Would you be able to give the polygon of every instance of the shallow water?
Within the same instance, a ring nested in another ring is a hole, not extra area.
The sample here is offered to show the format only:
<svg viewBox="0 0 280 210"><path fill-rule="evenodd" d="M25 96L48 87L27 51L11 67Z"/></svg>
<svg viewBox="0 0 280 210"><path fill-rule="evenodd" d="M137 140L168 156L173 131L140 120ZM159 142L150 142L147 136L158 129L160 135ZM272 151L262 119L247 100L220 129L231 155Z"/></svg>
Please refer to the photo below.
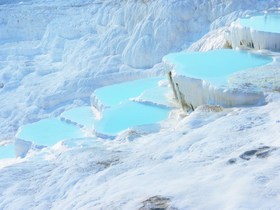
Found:
<svg viewBox="0 0 280 210"><path fill-rule="evenodd" d="M0 159L13 158L15 157L14 146L13 144L9 144L11 145L0 146Z"/></svg>
<svg viewBox="0 0 280 210"><path fill-rule="evenodd" d="M118 84L107 86L97 89L94 93L101 102L106 106L112 106L117 105L122 101L127 100L130 98L136 97L140 95L144 90L154 87L157 87L158 82L164 78L161 77L158 77L154 78L142 79Z"/></svg>
<svg viewBox="0 0 280 210"><path fill-rule="evenodd" d="M246 27L248 27L254 29L258 31L271 32L276 33L280 33L280 14L278 13L274 14L267 14L255 16L248 18L243 18L239 19L240 24Z"/></svg>
<svg viewBox="0 0 280 210"><path fill-rule="evenodd" d="M96 90L95 93L99 99L108 107L104 109L101 114L101 119L96 119L90 106L84 106L71 109L64 112L60 115L61 120L56 118L47 119L23 126L21 128L17 135L18 138L33 142L38 145L51 146L62 140L66 144L77 144L77 142L84 144L84 141L77 141L73 139L83 139L84 134L79 127L83 126L84 128L94 129L99 133L110 135L114 136L125 129L150 124L154 124L167 118L170 111L170 109L162 107L166 99L164 93L169 90L166 88L158 88L158 82L164 78L160 77L143 79L104 87ZM150 105L135 102L129 99L141 96L145 93L144 98ZM160 106L156 106L157 102Z"/></svg>
<svg viewBox="0 0 280 210"><path fill-rule="evenodd" d="M163 120L167 118L170 111L170 109L147 105L135 102L128 101L124 101L124 102L116 106L104 110L102 119L95 122L95 128L97 132L109 135L115 135L119 132L128 128L132 128L137 126L149 124L153 124Z"/></svg>
<svg viewBox="0 0 280 210"><path fill-rule="evenodd" d="M51 146L57 143L57 142L65 139L80 138L84 136L82 131L81 131L79 127L62 121L56 118L50 118L48 119L40 120L40 121L22 126L19 131L17 135L17 137L24 140L33 142L38 145Z"/></svg>
<svg viewBox="0 0 280 210"><path fill-rule="evenodd" d="M167 86L163 86L165 87L161 87L151 88L144 91L138 96L134 98L133 97L133 101L138 101L136 102L152 105L154 105L166 107L173 107L172 103L167 99L168 95L171 95L171 88Z"/></svg>
<svg viewBox="0 0 280 210"><path fill-rule="evenodd" d="M272 62L272 58L267 56L263 56L250 53L245 51L241 51L226 49L218 50L204 52L182 52L169 54L164 57L164 61L171 64L175 66L176 73L179 74L194 78L203 79L213 82L217 84L225 84L229 75L235 72L248 69L259 66L267 64Z"/></svg>
<svg viewBox="0 0 280 210"><path fill-rule="evenodd" d="M84 106L80 107L77 107L66 111L61 114L61 117L76 123L80 125L84 126L89 129L92 129L93 127L94 119L94 115L90 106Z"/></svg>

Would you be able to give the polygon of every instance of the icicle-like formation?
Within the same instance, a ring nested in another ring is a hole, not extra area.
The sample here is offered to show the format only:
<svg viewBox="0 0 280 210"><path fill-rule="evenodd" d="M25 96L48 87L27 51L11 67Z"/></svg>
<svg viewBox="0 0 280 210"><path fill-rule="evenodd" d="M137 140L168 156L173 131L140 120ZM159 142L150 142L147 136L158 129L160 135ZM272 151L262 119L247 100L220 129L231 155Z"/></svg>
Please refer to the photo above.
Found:
<svg viewBox="0 0 280 210"><path fill-rule="evenodd" d="M265 56L249 53L245 51L239 51L224 49L205 52L182 52L169 54L162 59L166 65L166 69L171 87L175 98L181 106L184 111L193 110L197 107L204 104L217 105L225 107L256 105L260 105L265 103L264 93L255 86L250 85L244 86L231 86L228 83L229 76L237 72L250 69L265 65L272 62L272 58L268 56Z"/></svg>
<svg viewBox="0 0 280 210"><path fill-rule="evenodd" d="M275 14L273 15L267 15L251 17L250 19L242 19L232 24L231 30L228 35L228 41L231 42L233 48L250 48L259 50L262 49L266 49L274 51L280 51L280 31L278 26L279 22L275 24L275 29L272 27L274 19L279 20L280 20L280 14ZM275 19L271 18L271 16Z"/></svg>
<svg viewBox="0 0 280 210"><path fill-rule="evenodd" d="M262 92L243 89L231 89L227 88L217 87L204 80L191 78L186 76L180 75L173 75L173 80L177 87L176 92L177 90L177 95L181 96L179 100L184 110L192 110L197 107L204 104L219 105L225 107L243 106L252 105L261 105L265 103L264 95Z"/></svg>

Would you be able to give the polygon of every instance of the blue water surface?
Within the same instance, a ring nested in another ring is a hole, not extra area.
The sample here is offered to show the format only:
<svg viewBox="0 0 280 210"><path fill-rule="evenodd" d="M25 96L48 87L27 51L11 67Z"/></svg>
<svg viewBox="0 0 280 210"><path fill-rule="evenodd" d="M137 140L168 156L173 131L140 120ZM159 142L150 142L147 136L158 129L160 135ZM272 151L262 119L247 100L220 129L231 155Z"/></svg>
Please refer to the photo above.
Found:
<svg viewBox="0 0 280 210"><path fill-rule="evenodd" d="M100 101L106 106L112 106L117 105L121 102L128 99L133 97L137 97L139 95L145 90L153 87L157 87L158 82L164 78L161 77L155 77L153 78L143 79L127 82L117 84L103 87L95 90L95 94Z"/></svg>
<svg viewBox="0 0 280 210"><path fill-rule="evenodd" d="M205 52L182 52L169 54L163 58L164 61L170 64L174 65L177 74L184 75L193 78L202 79L219 84L223 84L227 82L227 76L235 72L267 64L273 61L272 57L266 56L258 55L244 51L225 49L220 50L216 50Z"/></svg>
<svg viewBox="0 0 280 210"><path fill-rule="evenodd" d="M111 108L105 109L102 114L102 119L95 122L95 128L97 132L109 135L115 135L121 131L130 128L137 126L149 124L153 124L163 120L167 118L170 111L170 109L156 106L152 106L139 103L130 101L125 101L118 105Z"/></svg>
<svg viewBox="0 0 280 210"><path fill-rule="evenodd" d="M10 145L0 146L0 159L14 158L15 157L14 146L13 144L8 144Z"/></svg>
<svg viewBox="0 0 280 210"><path fill-rule="evenodd" d="M270 32L275 33L280 33L280 15L279 13L275 13L273 14L267 14L255 16L248 18L243 18L239 19L240 24L246 27L248 27L258 31Z"/></svg>
<svg viewBox="0 0 280 210"><path fill-rule="evenodd" d="M55 144L59 141L66 139L76 138L80 138L84 136L82 131L81 131L79 127L62 121L56 118L50 118L48 119L40 120L40 121L22 126L19 131L17 135L18 138L23 139L27 141L30 141L38 145L49 146L51 146Z"/></svg>
<svg viewBox="0 0 280 210"><path fill-rule="evenodd" d="M150 104L148 105L132 101L129 100L138 96L145 91L145 98L148 98L152 101L154 97L158 100L165 96L162 91L155 96L153 89L158 90L158 82L164 78L160 77L155 78L143 79L104 87L97 89L95 93L101 101L105 104L107 108L103 109L101 113L101 119L96 119L90 107L86 106L74 108L63 112L60 117L69 120L73 123L85 126L89 128L94 128L99 133L115 136L120 132L126 129L138 126L157 123L167 118L171 109L160 106ZM56 118L49 118L30 124L21 127L17 135L18 138L33 142L38 145L51 146L62 140L70 145L78 144L85 145L85 141L84 135L78 126L61 120ZM144 90L150 90L147 92Z"/></svg>
<svg viewBox="0 0 280 210"><path fill-rule="evenodd" d="M66 119L67 119L84 126L90 129L93 128L94 120L94 114L90 106L80 106L82 107L77 107L66 111L61 114L61 118L62 117Z"/></svg>

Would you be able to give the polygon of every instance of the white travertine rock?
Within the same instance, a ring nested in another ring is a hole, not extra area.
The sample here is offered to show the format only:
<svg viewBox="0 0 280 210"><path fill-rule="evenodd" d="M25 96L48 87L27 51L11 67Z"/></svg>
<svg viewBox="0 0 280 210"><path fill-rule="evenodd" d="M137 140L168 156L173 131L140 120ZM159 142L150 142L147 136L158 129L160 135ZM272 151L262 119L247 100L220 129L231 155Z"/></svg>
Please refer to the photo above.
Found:
<svg viewBox="0 0 280 210"><path fill-rule="evenodd" d="M244 26L238 21L232 24L229 34L227 36L228 41L230 42L233 48L250 48L258 50L265 49L273 51L280 51L280 33L264 31L260 31L256 29L245 26Z"/></svg>
<svg viewBox="0 0 280 210"><path fill-rule="evenodd" d="M260 91L256 91L240 89L237 88L233 89L227 88L217 87L201 79L195 79L180 75L174 75L173 80L175 84L178 84L177 95L179 90L182 96L185 103L187 103L183 105L192 106L194 108L204 104L217 105L224 107L230 107L252 105L261 105L265 103L264 93Z"/></svg>

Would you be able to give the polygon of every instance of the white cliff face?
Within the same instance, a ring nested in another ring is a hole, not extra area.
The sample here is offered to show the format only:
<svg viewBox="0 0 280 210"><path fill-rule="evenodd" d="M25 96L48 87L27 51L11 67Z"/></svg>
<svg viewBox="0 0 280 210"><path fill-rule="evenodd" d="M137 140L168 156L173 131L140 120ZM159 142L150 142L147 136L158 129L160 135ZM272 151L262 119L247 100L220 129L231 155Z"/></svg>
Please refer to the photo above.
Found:
<svg viewBox="0 0 280 210"><path fill-rule="evenodd" d="M251 14L243 18L239 18L237 21L233 22L227 35L228 41L233 48L237 48L254 49L259 50L264 49L274 51L280 51L280 30L279 25L280 17L279 8L274 10L270 10Z"/></svg>
<svg viewBox="0 0 280 210"><path fill-rule="evenodd" d="M233 107L255 105L261 105L265 104L265 96L263 92L256 90L240 86L239 88L220 87L201 79L195 79L180 75L174 75L173 80L174 83L177 84L176 91L177 97L178 95L178 100L181 105L183 109L188 110L196 108L201 105L207 104L212 105L218 105L224 107Z"/></svg>
<svg viewBox="0 0 280 210"><path fill-rule="evenodd" d="M241 25L239 22L235 22L231 27L228 37L229 42L233 48L238 48L253 49L260 50L265 49L275 51L280 51L280 33L268 32L263 31L259 31L255 29Z"/></svg>

